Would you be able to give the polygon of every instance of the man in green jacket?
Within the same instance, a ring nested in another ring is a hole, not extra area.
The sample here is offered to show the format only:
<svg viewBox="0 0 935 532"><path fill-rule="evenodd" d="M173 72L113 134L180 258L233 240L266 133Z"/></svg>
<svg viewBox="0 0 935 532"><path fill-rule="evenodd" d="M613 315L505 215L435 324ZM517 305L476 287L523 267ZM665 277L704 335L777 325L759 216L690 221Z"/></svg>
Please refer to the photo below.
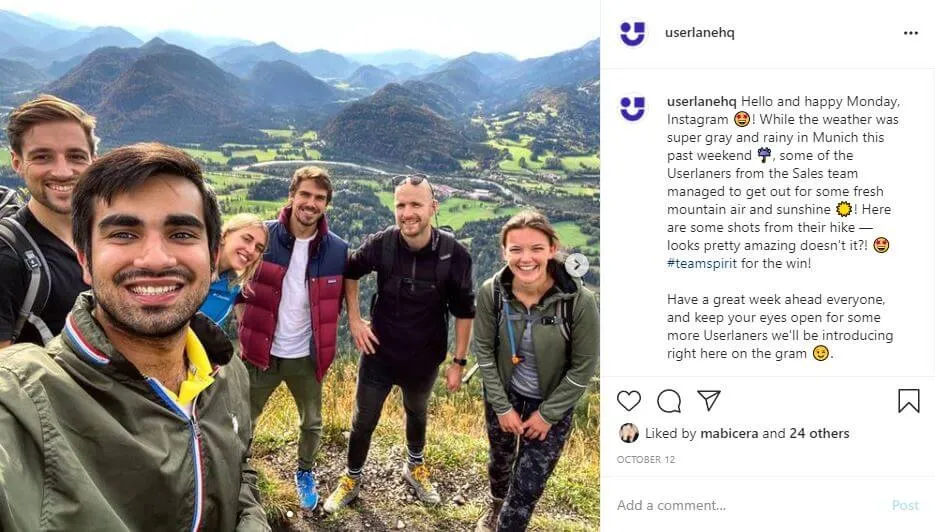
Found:
<svg viewBox="0 0 935 532"><path fill-rule="evenodd" d="M45 348L23 343L0 351L0 530L269 530L256 488L256 476L246 463L251 435L247 372L218 327L196 312L207 293L218 247L220 218L217 202L195 161L179 150L156 144L142 144L116 149L87 167L73 195L73 235L77 256L92 291L79 296L61 334Z"/></svg>

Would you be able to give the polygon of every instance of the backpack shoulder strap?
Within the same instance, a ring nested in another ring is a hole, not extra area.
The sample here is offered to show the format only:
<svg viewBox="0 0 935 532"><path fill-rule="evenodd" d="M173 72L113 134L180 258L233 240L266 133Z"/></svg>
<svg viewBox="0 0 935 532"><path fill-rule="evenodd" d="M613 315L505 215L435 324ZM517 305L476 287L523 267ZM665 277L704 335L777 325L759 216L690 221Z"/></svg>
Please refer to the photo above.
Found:
<svg viewBox="0 0 935 532"><path fill-rule="evenodd" d="M14 342L21 332L26 321L32 323L40 333L45 344L52 338L51 333L46 325L38 316L43 310L47 302L51 289L51 285L48 265L43 254L34 240L20 223L12 217L0 218L0 241L14 250L22 262L28 274L26 293L14 325L12 338Z"/></svg>
<svg viewBox="0 0 935 532"><path fill-rule="evenodd" d="M398 235L397 234L398 228L395 226L390 226L382 233L380 263L376 269L377 275L377 285L376 289L371 297L370 304L371 319L374 319L377 301L381 293L386 287L387 283L392 276L396 256ZM390 283L389 289L393 291L395 287Z"/></svg>
<svg viewBox="0 0 935 532"><path fill-rule="evenodd" d="M377 278L378 290L382 290L385 282L391 277L395 263L398 242L398 228L395 226L389 226L385 231L381 243L381 258L380 265L377 272Z"/></svg>
<svg viewBox="0 0 935 532"><path fill-rule="evenodd" d="M573 298L562 299L557 308L557 317L560 324L560 330L565 342L566 363L570 368L571 362L572 339L573 341L572 329L574 305L574 301L577 297L577 295Z"/></svg>
<svg viewBox="0 0 935 532"><path fill-rule="evenodd" d="M436 268L435 277L435 286L438 293L445 319L446 329L450 319L448 293L448 279L450 271L455 240L454 235L444 230L438 229L438 233Z"/></svg>
<svg viewBox="0 0 935 532"><path fill-rule="evenodd" d="M438 235L436 273L436 284L443 297L447 302L446 295L446 289L452 261L455 238L451 233L443 230L438 230Z"/></svg>
<svg viewBox="0 0 935 532"><path fill-rule="evenodd" d="M499 355L500 326L502 322L502 307L503 303L502 294L498 284L495 280L492 284L494 316L494 358L498 357Z"/></svg>
<svg viewBox="0 0 935 532"><path fill-rule="evenodd" d="M563 299L558 306L557 310L561 327L560 328L562 335L566 342L571 342L572 330L571 326L573 319L574 298Z"/></svg>
<svg viewBox="0 0 935 532"><path fill-rule="evenodd" d="M495 281L492 285L493 300L493 304L495 311L495 316L497 327L502 321L502 311L503 299L501 291L497 283Z"/></svg>

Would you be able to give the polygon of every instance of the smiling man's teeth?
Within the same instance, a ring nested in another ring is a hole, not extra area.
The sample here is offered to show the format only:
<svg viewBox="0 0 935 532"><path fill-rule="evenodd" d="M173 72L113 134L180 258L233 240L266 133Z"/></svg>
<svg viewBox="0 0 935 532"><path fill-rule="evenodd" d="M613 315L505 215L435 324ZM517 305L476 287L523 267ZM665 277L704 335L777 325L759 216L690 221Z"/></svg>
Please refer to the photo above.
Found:
<svg viewBox="0 0 935 532"><path fill-rule="evenodd" d="M54 190L63 192L70 191L74 188L74 184L63 185L57 184L53 184L49 183L48 187Z"/></svg>
<svg viewBox="0 0 935 532"><path fill-rule="evenodd" d="M176 286L136 286L129 289L134 293L142 295L160 295L168 293L176 290L179 288Z"/></svg>

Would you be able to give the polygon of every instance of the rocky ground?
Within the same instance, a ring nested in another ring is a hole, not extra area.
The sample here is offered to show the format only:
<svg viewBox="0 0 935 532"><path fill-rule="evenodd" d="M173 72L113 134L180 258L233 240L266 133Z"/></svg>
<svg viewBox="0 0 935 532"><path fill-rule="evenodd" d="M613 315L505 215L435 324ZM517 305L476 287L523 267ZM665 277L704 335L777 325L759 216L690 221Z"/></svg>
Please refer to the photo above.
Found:
<svg viewBox="0 0 935 532"><path fill-rule="evenodd" d="M475 522L485 508L488 485L485 471L478 468L432 468L433 480L443 501L435 507L427 507L415 498L415 492L401 476L405 448L401 446L382 447L375 440L365 469L360 497L347 508L332 516L321 510L324 502L345 469L346 445L326 443L319 452L319 466L316 470L321 496L319 507L311 513L291 506L280 520L271 523L275 531L380 531L397 530L420 531L473 531ZM295 465L295 445L288 445L277 451L258 458L265 470L282 482L281 490L292 490L292 477ZM566 514L557 509L537 508L537 514L548 517L551 524L534 523L530 530L595 530L573 514Z"/></svg>
<svg viewBox="0 0 935 532"><path fill-rule="evenodd" d="M283 386L273 394L257 424L253 448L255 468L261 473L260 486L262 500L275 530L373 531L394 530L432 531L473 531L476 521L486 508L488 489L486 466L488 449L479 387L451 394L439 386L430 405L430 421L426 454L427 464L442 500L438 505L426 506L416 499L414 491L401 476L405 456L405 416L398 390L393 391L383 410L380 424L374 432L359 499L335 515L326 514L320 509L345 469L350 413L354 407L356 367L346 363L336 365L324 389L322 446L318 453L316 473L321 500L318 511L304 512L298 507L293 478L296 459L298 416L294 402ZM570 437L563 456L536 510L529 531L576 532L598 530L597 418L598 398L596 392L581 415L583 427Z"/></svg>

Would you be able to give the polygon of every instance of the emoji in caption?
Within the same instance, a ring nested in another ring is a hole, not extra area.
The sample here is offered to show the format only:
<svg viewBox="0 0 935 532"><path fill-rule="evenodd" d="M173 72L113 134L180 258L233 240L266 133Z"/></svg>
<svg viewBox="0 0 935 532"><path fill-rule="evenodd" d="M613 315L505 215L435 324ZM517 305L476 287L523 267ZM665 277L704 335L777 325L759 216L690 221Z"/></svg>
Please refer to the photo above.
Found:
<svg viewBox="0 0 935 532"><path fill-rule="evenodd" d="M890 246L889 240L885 237L880 236L876 238L873 243L873 249L878 253L885 253L889 250Z"/></svg>
<svg viewBox="0 0 935 532"><path fill-rule="evenodd" d="M813 357L818 361L825 361L830 355L829 349L824 345L816 345L813 350Z"/></svg>
<svg viewBox="0 0 935 532"><path fill-rule="evenodd" d="M767 157L771 157L771 149L767 147L763 147L765 148L759 148L758 152L757 153L758 157L761 157L762 161L762 163L766 163Z"/></svg>
<svg viewBox="0 0 935 532"><path fill-rule="evenodd" d="M734 116L734 123L739 127L746 127L751 122L751 118L749 114L745 111L738 111Z"/></svg>
<svg viewBox="0 0 935 532"><path fill-rule="evenodd" d="M850 215L853 210L852 205L846 201L842 201L837 204L836 209L837 214L841 217L846 217Z"/></svg>

